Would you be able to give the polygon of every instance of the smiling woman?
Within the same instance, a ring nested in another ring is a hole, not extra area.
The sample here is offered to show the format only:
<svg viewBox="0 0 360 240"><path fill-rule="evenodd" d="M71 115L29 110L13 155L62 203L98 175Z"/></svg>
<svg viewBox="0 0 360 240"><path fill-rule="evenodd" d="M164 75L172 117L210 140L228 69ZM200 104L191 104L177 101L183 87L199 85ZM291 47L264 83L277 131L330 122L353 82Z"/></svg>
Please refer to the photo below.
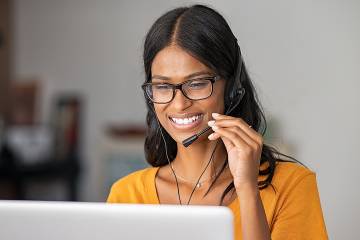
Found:
<svg viewBox="0 0 360 240"><path fill-rule="evenodd" d="M315 174L292 158L263 143L263 136L266 130L266 121L255 91L245 67L237 40L223 17L213 9L202 5L195 5L190 7L177 8L166 13L155 22L147 34L144 47L145 82L142 86L148 108L147 119L148 130L145 145L146 160L153 166L133 173L119 180L113 185L107 202L114 203L189 204L227 206L234 212L235 239L328 239L321 209ZM194 136L200 137L187 147L182 144L184 140ZM210 125L212 132L206 131Z"/></svg>

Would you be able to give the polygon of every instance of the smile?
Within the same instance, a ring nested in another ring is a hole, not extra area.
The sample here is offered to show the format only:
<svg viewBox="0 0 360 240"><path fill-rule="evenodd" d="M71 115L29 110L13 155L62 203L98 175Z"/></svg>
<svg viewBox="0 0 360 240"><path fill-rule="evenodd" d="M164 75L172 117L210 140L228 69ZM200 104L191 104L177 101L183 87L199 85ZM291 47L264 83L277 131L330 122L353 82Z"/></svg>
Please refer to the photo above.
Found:
<svg viewBox="0 0 360 240"><path fill-rule="evenodd" d="M197 114L192 116L186 117L181 117L183 118L177 117L169 117L170 120L173 126L177 128L185 129L192 128L196 126L200 123L203 118L204 115L202 114Z"/></svg>

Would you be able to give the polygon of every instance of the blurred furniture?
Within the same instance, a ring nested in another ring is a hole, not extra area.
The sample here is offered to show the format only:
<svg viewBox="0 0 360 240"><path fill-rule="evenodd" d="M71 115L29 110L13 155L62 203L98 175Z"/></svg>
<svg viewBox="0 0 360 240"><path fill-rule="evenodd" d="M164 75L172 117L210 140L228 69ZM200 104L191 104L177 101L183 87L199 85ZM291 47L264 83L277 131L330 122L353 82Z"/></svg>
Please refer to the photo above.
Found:
<svg viewBox="0 0 360 240"><path fill-rule="evenodd" d="M82 100L77 96L61 96L56 99L53 111L53 119L51 127L54 131L53 146L49 155L38 161L26 162L24 156L20 158L20 154L14 151L9 144L5 142L0 155L0 182L5 185L4 192L0 190L0 199L11 199L24 200L29 199L27 195L31 189L31 183L36 182L44 185L60 180L64 185L66 189L66 199L60 199L74 201L78 200L77 191L77 180L80 173L80 158L79 154L80 132L81 110ZM21 114L15 119L18 124L20 120L30 120ZM52 200L39 196L37 197L32 197L32 200Z"/></svg>
<svg viewBox="0 0 360 240"><path fill-rule="evenodd" d="M145 159L144 153L145 127L141 125L125 124L109 124L99 139L99 160L95 164L96 173L99 185L98 185L99 201L104 201L109 193L111 185L117 180L133 172L150 166Z"/></svg>
<svg viewBox="0 0 360 240"><path fill-rule="evenodd" d="M9 125L32 125L38 122L38 106L40 101L41 89L41 84L39 80L33 79L24 79L20 81L12 81L9 86L9 104L10 108L8 111L9 117L8 121Z"/></svg>
<svg viewBox="0 0 360 240"><path fill-rule="evenodd" d="M2 0L0 3L0 120L6 120L8 116L8 108L9 110L8 101L8 96L10 80L10 75L11 63L10 58L11 46L11 42L12 42L10 37L11 33L11 21L12 17L11 4L11 0Z"/></svg>
<svg viewBox="0 0 360 240"><path fill-rule="evenodd" d="M27 195L29 189L32 181L40 181L46 184L50 181L57 179L64 181L68 192L65 200L73 201L77 201L77 178L79 171L79 167L78 160L71 157L63 160L62 162L57 162L52 159L33 165L17 165L18 159L13 157L12 153L8 153L5 147L5 153L2 153L1 160L2 164L0 167L0 180L6 187L6 192L1 193L0 199L4 199L25 200L29 199ZM30 200L45 200L40 198Z"/></svg>

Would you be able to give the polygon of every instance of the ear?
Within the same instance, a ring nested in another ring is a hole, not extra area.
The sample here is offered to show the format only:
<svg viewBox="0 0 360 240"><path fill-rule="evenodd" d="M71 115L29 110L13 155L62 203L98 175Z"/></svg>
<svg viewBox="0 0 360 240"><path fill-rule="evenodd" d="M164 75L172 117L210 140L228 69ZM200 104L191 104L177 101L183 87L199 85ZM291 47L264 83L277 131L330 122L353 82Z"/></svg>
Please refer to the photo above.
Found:
<svg viewBox="0 0 360 240"><path fill-rule="evenodd" d="M232 112L240 103L245 94L245 88L241 87L243 88L238 88L237 90L233 91L233 96L230 100L230 104L227 111L226 110L226 115Z"/></svg>

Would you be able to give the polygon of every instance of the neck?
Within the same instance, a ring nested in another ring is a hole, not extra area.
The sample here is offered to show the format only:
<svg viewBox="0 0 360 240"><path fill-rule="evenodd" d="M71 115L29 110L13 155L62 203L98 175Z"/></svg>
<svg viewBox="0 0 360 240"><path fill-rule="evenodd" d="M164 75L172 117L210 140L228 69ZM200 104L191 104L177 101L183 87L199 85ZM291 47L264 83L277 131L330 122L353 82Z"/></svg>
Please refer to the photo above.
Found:
<svg viewBox="0 0 360 240"><path fill-rule="evenodd" d="M224 163L226 156L226 151L224 146L221 140L217 140L220 142L216 145L217 141L211 141L207 140L195 142L186 148L180 143L177 144L177 155L172 164L175 171L180 176L191 182L195 183L203 172L211 157L212 153L216 147L212 161L207 168L201 178L200 181L211 179L214 175L218 173Z"/></svg>

